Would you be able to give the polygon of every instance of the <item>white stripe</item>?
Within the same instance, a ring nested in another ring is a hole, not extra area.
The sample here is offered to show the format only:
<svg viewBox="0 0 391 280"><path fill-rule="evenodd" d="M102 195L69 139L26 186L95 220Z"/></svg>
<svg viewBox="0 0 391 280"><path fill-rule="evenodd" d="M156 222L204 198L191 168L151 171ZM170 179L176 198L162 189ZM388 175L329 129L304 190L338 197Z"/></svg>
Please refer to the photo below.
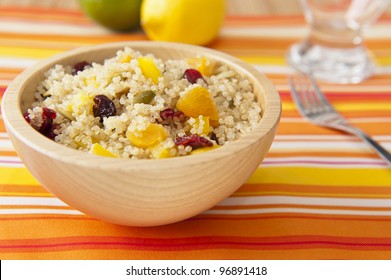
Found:
<svg viewBox="0 0 391 280"><path fill-rule="evenodd" d="M331 157L281 157L277 158L266 158L261 164L262 167L269 166L275 166L273 167L282 166L311 166L339 168L374 168L376 167L381 168L387 165L385 161L381 159L358 158L346 157L339 158Z"/></svg>
<svg viewBox="0 0 391 280"><path fill-rule="evenodd" d="M223 36L230 37L230 36L241 37L258 37L256 38L264 37L279 38L277 39L286 38L295 38L299 40L305 38L308 34L309 31L307 25L294 25L289 27L285 26L270 26L266 27L258 26L252 26L246 27L242 26L238 27L223 27L220 33L222 37ZM386 24L377 23L366 30L364 37L370 39L387 39L391 38L391 34L389 31L389 26Z"/></svg>
<svg viewBox="0 0 391 280"><path fill-rule="evenodd" d="M11 57L13 58L5 57L0 57L0 67L3 68L26 68L30 67L40 60L33 59L21 58Z"/></svg>
<svg viewBox="0 0 391 280"><path fill-rule="evenodd" d="M310 142L312 141L298 142L281 142L275 141L272 145L272 149L295 149L310 150L314 149L321 150L336 150L334 151L343 150L366 150L366 151L370 150L369 146L365 143L352 141L353 142L342 141L336 142L322 141L318 141ZM391 143L382 143L382 146L387 149L391 150Z"/></svg>
<svg viewBox="0 0 391 280"><path fill-rule="evenodd" d="M2 161L6 161L12 163L10 162L15 163L21 163L21 159L19 157L15 156L0 156L0 162Z"/></svg>
<svg viewBox="0 0 391 280"><path fill-rule="evenodd" d="M0 205L24 205L45 206L69 206L57 198L53 198L33 197L22 197L2 196L4 197L0 197Z"/></svg>
<svg viewBox="0 0 391 280"><path fill-rule="evenodd" d="M281 213L297 213L310 214L333 215L353 215L358 216L356 215L365 216L391 216L391 211L376 211L354 210L336 210L318 209L296 208L272 208L268 209L262 208L264 209L253 209L231 210L209 210L203 213L205 214L216 215L235 215L254 214L258 214Z"/></svg>
<svg viewBox="0 0 391 280"><path fill-rule="evenodd" d="M328 198L310 197L284 196L253 196L249 197L230 197L226 199L218 204L220 206L232 206L255 205L268 205L283 204L296 205L319 206L336 206L359 207L391 207L391 199L384 199L348 198Z"/></svg>
<svg viewBox="0 0 391 280"><path fill-rule="evenodd" d="M349 118L349 122L354 123L373 123L371 122L378 123L390 123L391 126L391 118L387 117L375 117L373 118ZM293 123L291 122L304 123L309 123L309 121L303 118L293 117L283 117L282 119L281 117L281 122L286 122Z"/></svg>
<svg viewBox="0 0 391 280"><path fill-rule="evenodd" d="M294 72L294 71L291 67L287 66L268 65L266 64L262 65L258 64L252 64L254 67L262 73L279 74L293 74Z"/></svg>
<svg viewBox="0 0 391 280"><path fill-rule="evenodd" d="M9 137L8 133L4 132L0 132L0 138L4 138L9 139ZM1 115L0 118L1 119L2 119Z"/></svg>
<svg viewBox="0 0 391 280"><path fill-rule="evenodd" d="M1 163L0 161L0 167L15 168L25 168L25 165L22 163Z"/></svg>
<svg viewBox="0 0 391 280"><path fill-rule="evenodd" d="M28 22L23 21L1 20L0 23L0 32L21 34L20 33L36 34L53 35L64 35L79 36L77 35L87 36L106 35L111 33L106 29L97 25L85 26L76 25L59 23L53 23L49 24L45 23L28 21Z"/></svg>
<svg viewBox="0 0 391 280"><path fill-rule="evenodd" d="M10 140L6 139L0 139L0 151L9 151L14 150L14 148Z"/></svg>
<svg viewBox="0 0 391 280"><path fill-rule="evenodd" d="M75 210L71 210L51 209L29 209L25 208L27 209L0 209L0 215L19 214L55 214L74 215L85 215L79 211Z"/></svg>
<svg viewBox="0 0 391 280"><path fill-rule="evenodd" d="M275 138L277 140L339 140L337 141L344 140L357 140L356 136L345 134L347 135L313 135L309 134L305 135L281 135L277 134ZM379 141L390 141L391 139L391 135L379 135L377 136L373 136L373 138Z"/></svg>

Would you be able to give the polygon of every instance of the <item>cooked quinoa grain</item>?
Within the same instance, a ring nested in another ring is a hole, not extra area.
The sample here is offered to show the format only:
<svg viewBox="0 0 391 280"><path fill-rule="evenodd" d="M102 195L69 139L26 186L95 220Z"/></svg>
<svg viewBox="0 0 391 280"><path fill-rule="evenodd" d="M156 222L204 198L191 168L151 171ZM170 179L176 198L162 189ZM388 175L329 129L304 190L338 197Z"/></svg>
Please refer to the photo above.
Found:
<svg viewBox="0 0 391 280"><path fill-rule="evenodd" d="M72 148L104 156L137 159L162 158L189 155L196 149L200 152L210 150L236 140L253 129L261 120L261 109L255 98L251 82L229 67L203 57L190 58L185 60L162 60L150 54L144 54L129 48L117 51L116 56L105 60L103 64L83 61L73 66L56 65L45 74L45 80L40 83L35 94L35 101L25 115L25 119L36 129L56 142Z"/></svg>

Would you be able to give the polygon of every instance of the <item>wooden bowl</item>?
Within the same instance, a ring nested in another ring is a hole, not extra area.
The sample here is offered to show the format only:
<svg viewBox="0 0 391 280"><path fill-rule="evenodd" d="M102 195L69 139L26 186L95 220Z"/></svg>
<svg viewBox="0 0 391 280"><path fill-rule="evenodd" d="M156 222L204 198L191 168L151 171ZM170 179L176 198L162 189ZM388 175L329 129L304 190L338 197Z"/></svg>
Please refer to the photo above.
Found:
<svg viewBox="0 0 391 280"><path fill-rule="evenodd" d="M25 71L10 84L4 95L2 105L2 114L7 131L18 154L34 177L49 191L69 205L93 217L116 224L136 226L151 226L167 224L183 220L198 214L212 207L236 191L251 175L263 160L273 141L281 112L281 102L277 91L270 81L255 69L238 59L207 48L173 43L143 42L121 42L85 47L69 51L38 63ZM106 58L113 57L117 51L128 46L145 54L150 53L163 59L174 58L179 59L202 55L229 65L248 78L253 84L257 99L263 110L263 115L258 127L249 134L218 149L192 156L152 160L130 160L101 157L69 148L50 140L32 128L24 119L22 114L31 106L35 90L44 77L44 73L56 64L72 65L83 60L101 62Z"/></svg>

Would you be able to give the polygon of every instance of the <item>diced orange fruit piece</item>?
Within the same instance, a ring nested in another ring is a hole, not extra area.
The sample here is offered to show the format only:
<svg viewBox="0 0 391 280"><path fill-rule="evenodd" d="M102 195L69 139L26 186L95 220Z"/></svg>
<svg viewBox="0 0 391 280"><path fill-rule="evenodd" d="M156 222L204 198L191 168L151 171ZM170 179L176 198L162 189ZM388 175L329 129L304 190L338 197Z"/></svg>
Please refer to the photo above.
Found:
<svg viewBox="0 0 391 280"><path fill-rule="evenodd" d="M164 146L159 143L160 144L155 145L151 147L150 148L151 153L153 157L153 158L158 159L167 158L171 157L171 155L169 149L165 148Z"/></svg>
<svg viewBox="0 0 391 280"><path fill-rule="evenodd" d="M188 61L189 65L193 67L199 71L203 76L209 76L213 75L215 66L215 62L211 61L204 57L194 57L196 58L192 58L188 59Z"/></svg>
<svg viewBox="0 0 391 280"><path fill-rule="evenodd" d="M92 145L89 152L92 154L99 155L99 156L112 157L117 158L117 156L112 153L100 145L101 144L96 143Z"/></svg>
<svg viewBox="0 0 391 280"><path fill-rule="evenodd" d="M198 154L210 151L220 147L219 145L214 145L210 147L205 147L196 149L190 152L191 155Z"/></svg>
<svg viewBox="0 0 391 280"><path fill-rule="evenodd" d="M143 75L147 78L151 78L154 83L157 84L158 82L158 78L162 76L161 72L160 71L157 67L154 61L151 57L149 57L143 56L145 57L140 57L138 60L139 66Z"/></svg>
<svg viewBox="0 0 391 280"><path fill-rule="evenodd" d="M218 113L216 105L211 95L207 89L203 87L195 87L186 93L178 99L176 106L178 110L183 112L186 116L196 118L201 115L205 117L209 117L210 123L213 126L217 126L219 117L218 118Z"/></svg>
<svg viewBox="0 0 391 280"><path fill-rule="evenodd" d="M205 116L199 116L198 118L195 118L195 122L191 124L190 123L191 128L195 128L196 129L199 135L200 134L208 135L210 131L210 128L209 117ZM198 132L201 130L203 132ZM201 117L201 119L199 118Z"/></svg>
<svg viewBox="0 0 391 280"><path fill-rule="evenodd" d="M147 148L161 142L167 138L167 132L163 126L159 124L151 123L150 123L145 130L139 131L133 131L129 130L125 133L127 137L134 146L142 148Z"/></svg>

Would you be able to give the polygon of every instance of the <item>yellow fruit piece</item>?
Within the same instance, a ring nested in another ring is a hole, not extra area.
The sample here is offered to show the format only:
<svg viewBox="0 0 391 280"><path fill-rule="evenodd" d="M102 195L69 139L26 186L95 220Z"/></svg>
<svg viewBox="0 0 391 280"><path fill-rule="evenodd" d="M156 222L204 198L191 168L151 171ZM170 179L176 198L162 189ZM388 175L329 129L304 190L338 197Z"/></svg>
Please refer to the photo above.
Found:
<svg viewBox="0 0 391 280"><path fill-rule="evenodd" d="M158 159L167 158L171 157L170 150L166 148L162 145L160 143L151 147L150 148L151 153L154 159Z"/></svg>
<svg viewBox="0 0 391 280"><path fill-rule="evenodd" d="M112 153L100 145L101 144L96 143L92 145L89 152L92 154L99 155L99 156L112 157L117 158L117 156Z"/></svg>
<svg viewBox="0 0 391 280"><path fill-rule="evenodd" d="M189 58L187 61L189 65L193 68L197 69L203 76L209 76L213 75L216 63L215 61L212 61L204 57L196 57L194 58Z"/></svg>
<svg viewBox="0 0 391 280"><path fill-rule="evenodd" d="M199 148L192 151L189 153L192 155L198 154L210 151L216 149L220 147L219 145L212 145L214 146L210 147Z"/></svg>
<svg viewBox="0 0 391 280"><path fill-rule="evenodd" d="M67 109L70 113L75 112L79 114L83 113L84 112L89 112L92 110L93 96L89 96L86 92L82 92L82 91L73 96L73 97L70 104L69 104Z"/></svg>
<svg viewBox="0 0 391 280"><path fill-rule="evenodd" d="M99 84L96 80L96 77L92 76L94 77L84 78L84 82L86 86L92 86L96 88L99 88Z"/></svg>
<svg viewBox="0 0 391 280"><path fill-rule="evenodd" d="M141 7L141 25L148 37L153 40L179 42L200 45L206 45L216 38L223 23L225 12L225 0L143 0Z"/></svg>
<svg viewBox="0 0 391 280"><path fill-rule="evenodd" d="M190 123L191 129L195 129L197 131L193 134L198 134L203 135L201 134L208 135L210 131L210 128L209 117L205 116L205 117L201 115L197 118L194 119L194 123Z"/></svg>
<svg viewBox="0 0 391 280"><path fill-rule="evenodd" d="M145 57L141 57L138 59L138 63L143 75L147 78L151 78L154 83L157 84L158 82L158 78L162 76L161 72L160 71L157 67L154 61L151 57L149 57L143 56Z"/></svg>
<svg viewBox="0 0 391 280"><path fill-rule="evenodd" d="M121 53L123 54L120 54L118 61L122 63L128 63L130 62L132 58L130 54L125 53Z"/></svg>
<svg viewBox="0 0 391 280"><path fill-rule="evenodd" d="M213 126L217 126L219 117L218 118L218 113L216 105L211 95L207 89L203 87L195 87L186 93L178 99L176 106L178 110L183 112L186 116L190 117L197 118L201 115L205 117L209 117L210 123Z"/></svg>
<svg viewBox="0 0 391 280"><path fill-rule="evenodd" d="M140 148L147 148L163 141L167 138L167 132L163 126L159 124L150 123L145 130L139 131L133 131L129 130L125 133L127 137L133 145Z"/></svg>

